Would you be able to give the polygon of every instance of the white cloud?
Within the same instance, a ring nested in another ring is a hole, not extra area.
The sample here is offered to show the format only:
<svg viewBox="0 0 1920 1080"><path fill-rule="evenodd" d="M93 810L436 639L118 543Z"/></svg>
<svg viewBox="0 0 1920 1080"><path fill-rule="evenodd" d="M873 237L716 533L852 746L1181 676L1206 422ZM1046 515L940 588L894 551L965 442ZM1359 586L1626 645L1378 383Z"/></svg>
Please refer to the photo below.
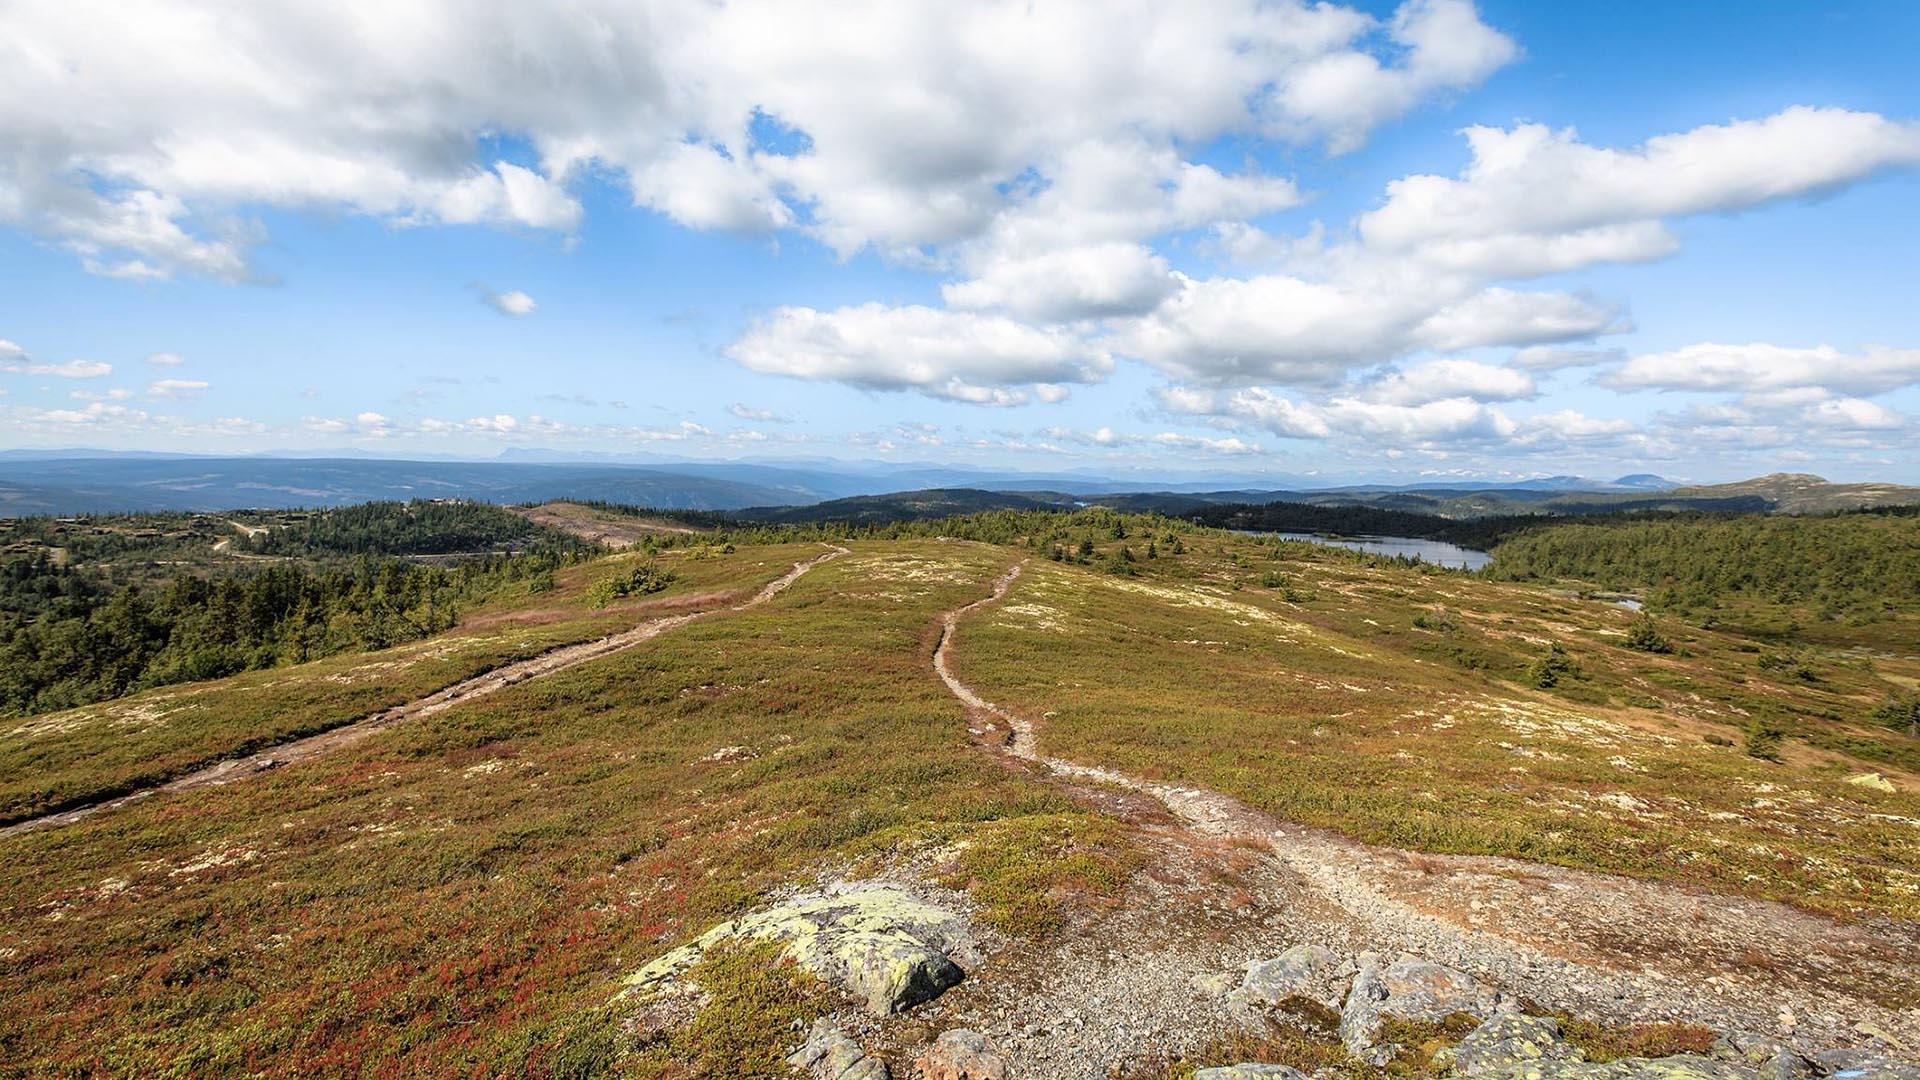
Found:
<svg viewBox="0 0 1920 1080"><path fill-rule="evenodd" d="M1801 388L1816 388L1853 395L1882 393L1920 383L1920 349L1898 349L1872 344L1856 355L1826 345L1804 349L1761 343L1738 345L1702 343L1667 352L1637 355L1600 379L1601 384L1620 389L1644 389L1741 392L1751 393Z"/></svg>
<svg viewBox="0 0 1920 1080"><path fill-rule="evenodd" d="M634 196L637 203L654 207L682 225L699 229L722 229L747 232L778 229L794 223L794 212L779 198L770 179L745 160L728 156L714 146L682 142L637 170L632 177Z"/></svg>
<svg viewBox="0 0 1920 1080"><path fill-rule="evenodd" d="M1098 381L1112 368L1111 358L1069 332L1028 326L1002 317L969 314L915 306L898 307L871 304L828 311L786 306L769 314L726 350L731 357L751 370L806 379L833 380L872 390L914 390L935 397L980 404L1008 405L1024 403L1029 395L1018 386Z"/></svg>
<svg viewBox="0 0 1920 1080"><path fill-rule="evenodd" d="M25 352L12 353L15 359L0 359L0 370L9 373L70 379L91 379L104 377L112 374L113 366L103 362L78 359L57 363L35 362L25 359Z"/></svg>
<svg viewBox="0 0 1920 1080"><path fill-rule="evenodd" d="M771 409L757 408L741 403L734 403L728 407L728 412L737 418L753 422L774 423L791 423L793 418Z"/></svg>
<svg viewBox="0 0 1920 1080"><path fill-rule="evenodd" d="M1620 362L1626 357L1624 350L1614 349L1574 348L1548 345L1527 347L1516 351L1511 361L1515 366L1536 372L1545 372L1572 368L1589 367Z"/></svg>
<svg viewBox="0 0 1920 1080"><path fill-rule="evenodd" d="M1498 409L1460 397L1408 405L1364 400L1352 397L1335 397L1324 403L1295 402L1263 388L1251 388L1234 392L1219 403L1221 414L1289 438L1326 439L1337 435L1394 444L1420 444L1468 439L1502 439L1512 436L1519 427Z"/></svg>
<svg viewBox="0 0 1920 1080"><path fill-rule="evenodd" d="M531 314L536 310L538 305L532 297L523 291L516 290L501 292L482 290L482 297L485 303L501 314L510 317L519 317Z"/></svg>
<svg viewBox="0 0 1920 1080"><path fill-rule="evenodd" d="M1859 398L1835 398L1809 405L1802 414L1807 423L1828 428L1857 431L1885 431L1905 427L1906 416L1877 403Z"/></svg>
<svg viewBox="0 0 1920 1080"><path fill-rule="evenodd" d="M1674 216L1740 209L1779 199L1830 190L1890 167L1920 162L1920 124L1891 121L1877 114L1796 106L1761 120L1715 125L1654 137L1636 149L1620 150L1583 145L1574 132L1528 123L1509 130L1478 126L1465 131L1474 158L1459 179L1419 174L1392 182L1384 205L1360 217L1357 228L1365 244L1375 251L1416 253L1438 264L1495 277L1550 273L1599 262L1644 260L1668 255L1676 245L1658 221Z"/></svg>
<svg viewBox="0 0 1920 1080"><path fill-rule="evenodd" d="M261 207L338 209L402 225L490 224L572 232L585 211L566 187L588 171L625 181L634 200L694 228L804 229L845 254L949 246L980 236L1009 207L1035 199L1079 146L1134 140L1156 155L1228 134L1327 140L1342 150L1433 95L1473 85L1513 56L1515 47L1460 0L1410 0L1386 23L1341 6L1226 0L1196 7L1150 3L888 0L833 5L767 0L642 5L606 0L551 6L492 0L428 0L301 9L188 0L152 7L75 0L10 6L0 18L0 219L67 245L98 273L146 279L189 273L236 281L256 276L247 255L265 234L247 215ZM1230 178L1177 157L1162 194L1165 222L1242 216L1291 192L1271 177ZM529 161L475 154L501 141L532 148Z"/></svg>
<svg viewBox="0 0 1920 1080"><path fill-rule="evenodd" d="M32 418L41 422L63 425L96 425L114 422L138 423L146 420L149 416L145 412L122 405L96 401L79 410L58 409L54 410L38 410L31 414Z"/></svg>
<svg viewBox="0 0 1920 1080"><path fill-rule="evenodd" d="M155 352L145 356L145 362L155 365L172 367L184 364L184 359L179 355L168 352Z"/></svg>
<svg viewBox="0 0 1920 1080"><path fill-rule="evenodd" d="M1495 286L1428 316L1414 332L1414 340L1446 352L1478 347L1562 342L1590 338L1599 334L1624 332L1632 327L1617 310L1587 298L1559 292L1521 292Z"/></svg>
<svg viewBox="0 0 1920 1080"><path fill-rule="evenodd" d="M174 379L162 379L151 382L147 388L147 396L161 398L186 398L195 396L209 387L210 383L200 380Z"/></svg>
<svg viewBox="0 0 1920 1080"><path fill-rule="evenodd" d="M1105 426L1090 431L1054 426L1043 429L1037 433L1046 439L1083 446L1110 449L1140 446L1190 450L1226 456L1260 454L1260 446L1235 437L1205 437L1173 432L1150 434L1122 433Z"/></svg>
<svg viewBox="0 0 1920 1080"><path fill-rule="evenodd" d="M942 293L949 306L965 310L1000 310L1041 322L1147 313L1179 286L1164 259L1138 244L1116 242L1062 249L1026 258L995 257L977 268L978 278L943 286Z"/></svg>
<svg viewBox="0 0 1920 1080"><path fill-rule="evenodd" d="M1313 59L1281 82L1274 92L1286 115L1296 123L1327 133L1336 152L1355 148L1372 127L1411 108L1434 91L1473 86L1517 56L1518 49L1511 40L1481 23L1472 5L1454 0L1416 0L1401 6L1387 27L1388 36L1406 52L1399 66L1385 68L1373 55L1356 51L1332 52Z"/></svg>
<svg viewBox="0 0 1920 1080"><path fill-rule="evenodd" d="M1364 393L1370 400L1401 405L1418 405L1450 398L1466 398L1486 402L1519 400L1537 396L1538 390L1532 377L1523 371L1461 359L1442 359L1419 365L1403 371L1392 371L1368 384Z"/></svg>
<svg viewBox="0 0 1920 1080"><path fill-rule="evenodd" d="M1492 345L1519 345L1575 339L1618 329L1623 324L1617 311L1593 301L1563 293L1518 292L1499 288L1479 290L1418 275L1399 280L1373 280L1366 275L1326 282L1280 274L1240 279L1182 280L1183 288L1152 313L1124 327L1115 336L1115 350L1140 357L1181 378L1220 383L1272 382L1298 386L1328 386L1342 381L1351 370L1389 361L1422 349L1453 350Z"/></svg>

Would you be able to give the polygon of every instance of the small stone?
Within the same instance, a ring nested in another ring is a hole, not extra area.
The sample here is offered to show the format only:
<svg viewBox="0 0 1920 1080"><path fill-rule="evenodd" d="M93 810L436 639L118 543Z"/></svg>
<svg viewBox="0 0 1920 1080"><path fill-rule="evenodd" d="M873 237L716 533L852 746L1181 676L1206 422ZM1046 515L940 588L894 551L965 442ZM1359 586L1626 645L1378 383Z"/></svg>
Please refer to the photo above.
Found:
<svg viewBox="0 0 1920 1080"><path fill-rule="evenodd" d="M789 1063L806 1071L817 1080L891 1080L888 1068L884 1062L868 1056L860 1045L828 1022L822 1019L814 1024L805 1043L787 1058Z"/></svg>
<svg viewBox="0 0 1920 1080"><path fill-rule="evenodd" d="M942 1033L915 1064L924 1080L1008 1080L1008 1066L996 1047L980 1033L965 1029L954 1029Z"/></svg>

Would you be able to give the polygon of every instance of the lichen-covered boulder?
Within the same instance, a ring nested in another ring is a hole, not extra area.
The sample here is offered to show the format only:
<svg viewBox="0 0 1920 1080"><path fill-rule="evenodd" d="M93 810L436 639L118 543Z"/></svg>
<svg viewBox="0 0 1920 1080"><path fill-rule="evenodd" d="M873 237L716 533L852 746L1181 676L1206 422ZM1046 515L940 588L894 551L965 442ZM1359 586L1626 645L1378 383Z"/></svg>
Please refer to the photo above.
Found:
<svg viewBox="0 0 1920 1080"><path fill-rule="evenodd" d="M1349 991L1339 1026L1340 1037L1351 1053L1371 1059L1383 1057L1373 1051L1382 1022L1388 1017L1409 1020L1441 1021L1460 1013L1484 1020L1493 1014L1501 999L1500 995L1459 970L1404 954L1383 968L1375 954L1367 953L1360 957L1360 968Z"/></svg>
<svg viewBox="0 0 1920 1080"><path fill-rule="evenodd" d="M1778 1040L1754 1032L1734 1031L1722 1034L1708 1053L1717 1060L1726 1061L1751 1069L1759 1080L1806 1080L1814 1074L1813 1064L1791 1046Z"/></svg>
<svg viewBox="0 0 1920 1080"><path fill-rule="evenodd" d="M1271 1006L1291 998L1306 999L1336 1012L1340 1009L1356 969L1352 962L1319 945L1303 944L1291 947L1274 959L1250 963L1240 986L1229 995L1230 1003Z"/></svg>
<svg viewBox="0 0 1920 1080"><path fill-rule="evenodd" d="M967 1029L954 1029L942 1033L916 1063L924 1080L1008 1080L1008 1066L997 1047L983 1035Z"/></svg>
<svg viewBox="0 0 1920 1080"><path fill-rule="evenodd" d="M1435 1064L1450 1067L1454 1075L1474 1076L1511 1066L1533 1062L1552 1061L1580 1062L1583 1058L1582 1051L1564 1040L1557 1021L1551 1018L1530 1016L1515 1012L1498 1012L1462 1039L1458 1045L1436 1057Z"/></svg>
<svg viewBox="0 0 1920 1080"><path fill-rule="evenodd" d="M1309 1080L1304 1074L1293 1068L1282 1064L1244 1063L1232 1065L1204 1068L1194 1072L1194 1080Z"/></svg>
<svg viewBox="0 0 1920 1080"><path fill-rule="evenodd" d="M641 995L666 990L711 947L733 939L782 942L784 957L858 999L875 1015L888 1015L935 997L965 977L959 961L974 962L975 956L965 920L958 914L918 900L900 890L887 887L856 887L797 897L755 913L717 925L687 945L659 957L628 978L628 995Z"/></svg>

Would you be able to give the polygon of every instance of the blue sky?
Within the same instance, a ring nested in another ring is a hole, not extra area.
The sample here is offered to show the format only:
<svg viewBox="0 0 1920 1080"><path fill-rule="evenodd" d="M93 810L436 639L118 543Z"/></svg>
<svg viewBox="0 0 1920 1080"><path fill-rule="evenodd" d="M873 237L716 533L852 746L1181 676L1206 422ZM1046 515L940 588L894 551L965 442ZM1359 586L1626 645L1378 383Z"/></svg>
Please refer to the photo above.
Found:
<svg viewBox="0 0 1920 1080"><path fill-rule="evenodd" d="M85 1L13 5L0 22L0 402L1 444L232 452L337 448L391 455L491 456L511 447L701 459L859 458L1164 477L1302 475L1340 481L1648 472L1708 481L1782 470L1920 482L1920 79L1911 63L1920 17L1914 5L1405 3L1303 9L1284 4L884 5L867 12L792 4L582 4L558 13L487 4L346 5L318 14L264 4L223 20L184 0L110 18Z"/></svg>

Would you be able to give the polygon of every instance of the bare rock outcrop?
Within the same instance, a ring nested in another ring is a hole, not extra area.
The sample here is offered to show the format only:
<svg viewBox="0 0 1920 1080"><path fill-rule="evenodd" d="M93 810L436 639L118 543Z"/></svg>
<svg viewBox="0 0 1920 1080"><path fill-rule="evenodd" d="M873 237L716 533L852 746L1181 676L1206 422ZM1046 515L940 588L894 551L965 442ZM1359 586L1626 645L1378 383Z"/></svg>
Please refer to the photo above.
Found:
<svg viewBox="0 0 1920 1080"><path fill-rule="evenodd" d="M964 979L965 967L978 962L967 920L962 915L917 899L894 887L858 885L798 896L749 915L718 924L692 942L659 957L628 978L627 996L644 997L675 991L682 974L712 948L730 940L780 941L785 958L859 1000L872 1015L886 1016L931 999Z"/></svg>

